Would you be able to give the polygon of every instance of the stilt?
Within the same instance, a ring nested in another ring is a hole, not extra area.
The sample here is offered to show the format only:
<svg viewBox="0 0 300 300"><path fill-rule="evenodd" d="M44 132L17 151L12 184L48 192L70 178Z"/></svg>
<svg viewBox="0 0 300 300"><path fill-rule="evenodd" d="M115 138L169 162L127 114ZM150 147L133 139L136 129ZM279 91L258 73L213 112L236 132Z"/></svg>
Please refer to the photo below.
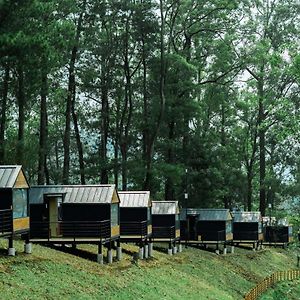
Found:
<svg viewBox="0 0 300 300"><path fill-rule="evenodd" d="M178 252L181 253L182 251L182 244L180 242L178 245Z"/></svg>
<svg viewBox="0 0 300 300"><path fill-rule="evenodd" d="M119 262L122 258L122 249L120 244L120 240L118 240L117 243L117 259Z"/></svg>
<svg viewBox="0 0 300 300"><path fill-rule="evenodd" d="M148 253L149 257L152 257L153 255L153 244L151 241L148 246Z"/></svg>
<svg viewBox="0 0 300 300"><path fill-rule="evenodd" d="M144 249L143 244L140 244L139 249L139 259L143 259L144 255Z"/></svg>
<svg viewBox="0 0 300 300"><path fill-rule="evenodd" d="M234 245L231 245L230 252L231 253L233 254L234 252Z"/></svg>
<svg viewBox="0 0 300 300"><path fill-rule="evenodd" d="M98 245L97 261L99 264L103 264L103 256L102 249L102 245L100 242Z"/></svg>
<svg viewBox="0 0 300 300"><path fill-rule="evenodd" d="M72 246L72 250L76 250L76 243L73 243Z"/></svg>
<svg viewBox="0 0 300 300"><path fill-rule="evenodd" d="M177 250L176 241L175 243L174 241L173 246L172 252L173 250L173 255L177 254Z"/></svg>
<svg viewBox="0 0 300 300"><path fill-rule="evenodd" d="M224 245L223 254L224 255L228 254L227 253L227 249L226 245Z"/></svg>
<svg viewBox="0 0 300 300"><path fill-rule="evenodd" d="M113 258L112 247L111 243L108 244L107 255L107 260L110 265L113 261Z"/></svg>
<svg viewBox="0 0 300 300"><path fill-rule="evenodd" d="M172 255L173 251L172 250L173 246L172 248L172 243L169 243L168 254L168 255Z"/></svg>
<svg viewBox="0 0 300 300"><path fill-rule="evenodd" d="M16 252L15 248L13 246L13 238L11 237L9 237L8 242L8 255L11 256L15 256L15 252Z"/></svg>
<svg viewBox="0 0 300 300"><path fill-rule="evenodd" d="M32 243L30 243L29 238L29 236L27 235L25 240L24 249L24 253L29 254L33 253L32 252Z"/></svg>
<svg viewBox="0 0 300 300"><path fill-rule="evenodd" d="M215 253L219 255L220 253L219 249L219 245L217 242L216 247Z"/></svg>
<svg viewBox="0 0 300 300"><path fill-rule="evenodd" d="M149 255L149 247L147 243L144 245L144 259L148 259Z"/></svg>

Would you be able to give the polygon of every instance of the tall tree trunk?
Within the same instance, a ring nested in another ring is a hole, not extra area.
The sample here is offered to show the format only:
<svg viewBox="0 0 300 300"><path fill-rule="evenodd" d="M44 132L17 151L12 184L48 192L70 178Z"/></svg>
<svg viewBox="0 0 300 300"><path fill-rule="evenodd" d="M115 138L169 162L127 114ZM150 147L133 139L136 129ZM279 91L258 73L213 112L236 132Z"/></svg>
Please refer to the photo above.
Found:
<svg viewBox="0 0 300 300"><path fill-rule="evenodd" d="M18 77L18 90L17 94L18 110L18 139L16 153L16 159L17 163L22 165L24 163L23 159L24 155L24 137L25 115L25 101L24 80L24 74L23 67L21 63L20 62L17 69Z"/></svg>
<svg viewBox="0 0 300 300"><path fill-rule="evenodd" d="M252 181L253 179L252 170L247 170L247 198L246 209L249 211L253 210L252 209L252 192L253 194Z"/></svg>
<svg viewBox="0 0 300 300"><path fill-rule="evenodd" d="M108 137L109 125L109 111L108 92L107 81L104 76L102 76L101 89L101 101L102 105L101 110L101 133L100 150L101 174L100 179L101 177L101 183L104 184L108 183L108 179L107 148Z"/></svg>
<svg viewBox="0 0 300 300"><path fill-rule="evenodd" d="M72 113L72 117L74 126L75 136L78 153L79 162L80 172L80 181L83 186L86 182L85 177L85 169L83 153L83 148L81 140L79 128L77 115L75 110L76 98L76 91L74 90L73 94L72 107L71 106ZM74 84L74 89L75 89L75 85Z"/></svg>
<svg viewBox="0 0 300 300"><path fill-rule="evenodd" d="M47 73L43 70L41 75L42 79L41 85L41 89L40 116L40 126L39 147L38 169L38 184L42 186L45 182L45 176L46 168L45 168L47 148L47 99L48 89L47 82L48 78L47 77Z"/></svg>
<svg viewBox="0 0 300 300"><path fill-rule="evenodd" d="M0 128L0 164L4 164L5 162L5 136L6 122L6 118L7 102L8 96L9 82L10 70L8 64L5 67L5 71L3 81L2 99L1 104Z"/></svg>
<svg viewBox="0 0 300 300"><path fill-rule="evenodd" d="M265 130L263 127L265 119L264 102L264 83L262 78L260 78L257 83L258 94L259 102L259 117L258 121L259 129L258 127L259 145L260 154L259 159L259 170L260 178L259 182L260 204L260 210L263 216L265 216L266 208L266 187L265 183L266 169L266 161L265 138Z"/></svg>
<svg viewBox="0 0 300 300"><path fill-rule="evenodd" d="M167 157L166 162L171 165L172 164L174 163L174 145L173 147L174 138L175 122L173 121L172 120L169 124L168 129L169 127L168 141L169 143L167 151ZM175 198L175 194L174 185L173 181L171 177L167 176L165 186L165 200L174 200Z"/></svg>
<svg viewBox="0 0 300 300"><path fill-rule="evenodd" d="M164 116L165 106L165 89L166 71L165 48L165 43L164 39L165 31L165 22L164 9L163 0L159 0L159 5L161 22L160 31L160 80L159 85L160 107L159 112L155 127L149 139L146 162L146 174L144 182L144 188L148 190L150 189L150 186L152 174L152 160L154 149L154 145L158 135L162 121Z"/></svg>
<svg viewBox="0 0 300 300"><path fill-rule="evenodd" d="M64 144L64 155L63 172L63 176L62 180L63 184L69 184L70 157L70 146L71 124L72 102L75 96L74 94L75 90L76 81L75 76L75 65L77 57L78 50L80 37L80 34L82 30L82 25L84 10L85 12L86 1L84 1L82 10L79 16L76 30L76 34L74 44L71 52L71 56L69 66L68 90L68 94L66 103L65 120Z"/></svg>

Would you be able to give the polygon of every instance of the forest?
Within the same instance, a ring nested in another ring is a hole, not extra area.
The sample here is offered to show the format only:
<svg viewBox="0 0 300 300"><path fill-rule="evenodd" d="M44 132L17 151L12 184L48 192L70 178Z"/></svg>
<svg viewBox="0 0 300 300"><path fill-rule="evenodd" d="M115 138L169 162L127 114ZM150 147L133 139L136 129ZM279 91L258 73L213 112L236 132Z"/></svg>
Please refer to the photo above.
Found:
<svg viewBox="0 0 300 300"><path fill-rule="evenodd" d="M76 184L115 183L120 190L150 190L154 200L179 200L182 206L239 208L249 210L260 210L264 216L271 209L290 206L299 202L300 188L300 43L300 4L298 0L101 0L0 0L0 164L21 164L26 171L31 184Z"/></svg>

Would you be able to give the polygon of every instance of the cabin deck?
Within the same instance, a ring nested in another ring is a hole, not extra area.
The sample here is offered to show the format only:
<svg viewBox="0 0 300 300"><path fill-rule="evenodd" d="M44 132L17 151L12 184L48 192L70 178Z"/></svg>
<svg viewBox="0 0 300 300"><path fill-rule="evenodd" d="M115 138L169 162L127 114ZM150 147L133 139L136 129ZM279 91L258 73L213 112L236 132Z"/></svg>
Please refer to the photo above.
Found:
<svg viewBox="0 0 300 300"><path fill-rule="evenodd" d="M118 240L120 236L116 236L114 237L107 238L87 237L76 237L72 238L68 237L60 237L40 238L32 238L31 237L30 242L35 243L42 243L46 244L51 243L55 244L72 243L78 243L76 244L83 243L81 244L89 243L100 244L98 243L104 244L109 242Z"/></svg>

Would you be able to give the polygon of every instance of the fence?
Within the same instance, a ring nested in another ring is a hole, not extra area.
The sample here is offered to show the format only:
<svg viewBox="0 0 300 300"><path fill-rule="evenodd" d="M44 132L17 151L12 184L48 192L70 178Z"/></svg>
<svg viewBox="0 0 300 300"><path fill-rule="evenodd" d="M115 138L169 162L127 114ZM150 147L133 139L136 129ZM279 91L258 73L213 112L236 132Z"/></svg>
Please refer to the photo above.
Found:
<svg viewBox="0 0 300 300"><path fill-rule="evenodd" d="M267 277L248 292L244 298L246 300L255 300L259 297L270 287L274 284L278 282L288 280L292 280L300 278L300 270L289 270L287 271L279 271L272 274L271 276Z"/></svg>

